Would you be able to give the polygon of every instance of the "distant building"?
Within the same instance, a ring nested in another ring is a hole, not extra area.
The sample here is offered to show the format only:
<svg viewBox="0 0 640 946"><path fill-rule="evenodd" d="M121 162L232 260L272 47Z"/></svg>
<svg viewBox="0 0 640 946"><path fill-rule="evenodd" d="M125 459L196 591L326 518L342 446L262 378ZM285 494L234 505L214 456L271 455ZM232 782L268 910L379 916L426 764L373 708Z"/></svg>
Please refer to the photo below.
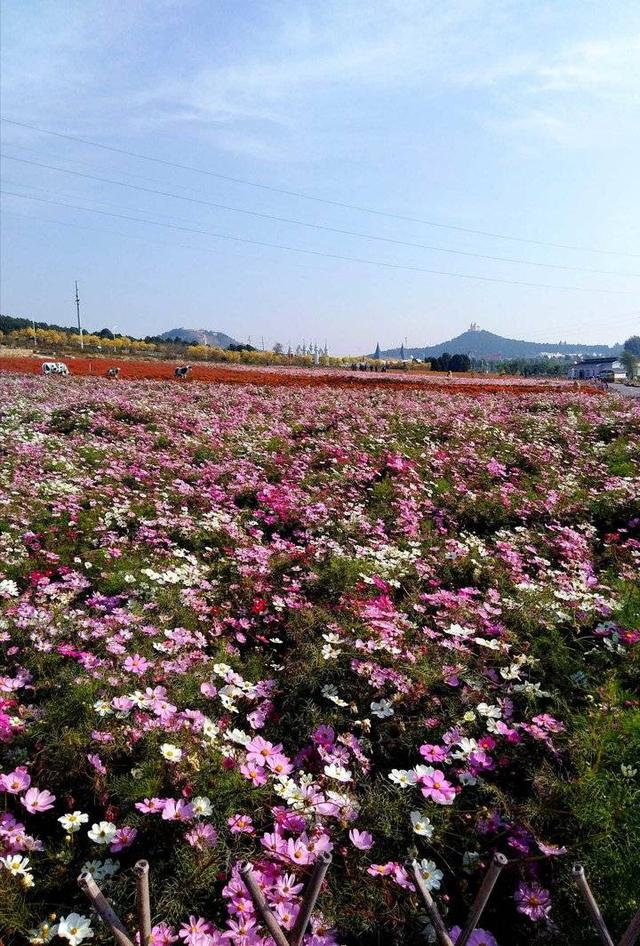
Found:
<svg viewBox="0 0 640 946"><path fill-rule="evenodd" d="M624 366L618 358L614 357L599 357L585 359L572 366L569 370L568 375L569 379L578 380L599 379L609 381L625 380L626 376L626 371Z"/></svg>

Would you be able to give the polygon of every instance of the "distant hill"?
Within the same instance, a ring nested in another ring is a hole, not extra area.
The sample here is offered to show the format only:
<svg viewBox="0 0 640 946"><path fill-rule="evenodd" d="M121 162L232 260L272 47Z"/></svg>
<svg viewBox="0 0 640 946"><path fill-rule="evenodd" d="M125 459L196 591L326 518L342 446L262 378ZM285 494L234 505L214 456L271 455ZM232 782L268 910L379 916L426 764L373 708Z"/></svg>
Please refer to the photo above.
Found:
<svg viewBox="0 0 640 946"><path fill-rule="evenodd" d="M488 331L472 328L458 336L440 344L418 348L404 348L405 358L421 358L438 357L447 352L451 354L466 354L473 358L491 361L515 358L535 358L547 355L611 356L619 354L622 349L622 345L582 344L572 344L565 342L533 342L503 337ZM379 352L382 358L399 358L402 350L398 347Z"/></svg>
<svg viewBox="0 0 640 946"><path fill-rule="evenodd" d="M226 349L231 345L235 345L239 344L235 339L222 332L216 332L203 329L196 329L176 328L163 333L157 337L164 340L171 341L176 340L187 343L205 345Z"/></svg>

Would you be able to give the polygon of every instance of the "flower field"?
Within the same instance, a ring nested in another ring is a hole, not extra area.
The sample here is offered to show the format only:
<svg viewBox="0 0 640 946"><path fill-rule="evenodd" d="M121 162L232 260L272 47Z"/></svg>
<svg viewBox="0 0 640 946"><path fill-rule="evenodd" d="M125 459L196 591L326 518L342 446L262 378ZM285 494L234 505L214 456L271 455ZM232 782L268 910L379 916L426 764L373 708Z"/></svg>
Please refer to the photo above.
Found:
<svg viewBox="0 0 640 946"><path fill-rule="evenodd" d="M274 914L287 930L294 924L303 884L322 851L334 857L305 941L308 946L428 943L432 933L404 863L413 855L455 938L494 851L509 858L472 944L476 946L596 943L570 878L572 861L582 861L611 928L619 934L640 905L640 585L640 403L566 390L454 394L444 390L129 381L115 384L96 378L55 379L0 375L0 633L3 649L0 683L0 924L6 944L111 942L76 885L82 867L90 871L132 930L133 863L150 860L155 946L271 946L240 880L238 865L249 858Z"/></svg>

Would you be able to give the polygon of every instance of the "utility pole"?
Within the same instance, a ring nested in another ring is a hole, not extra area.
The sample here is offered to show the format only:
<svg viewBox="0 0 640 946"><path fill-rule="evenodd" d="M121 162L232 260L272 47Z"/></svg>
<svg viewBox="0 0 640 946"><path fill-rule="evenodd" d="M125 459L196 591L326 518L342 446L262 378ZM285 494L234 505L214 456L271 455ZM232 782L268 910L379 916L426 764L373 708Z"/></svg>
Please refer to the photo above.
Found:
<svg viewBox="0 0 640 946"><path fill-rule="evenodd" d="M80 312L80 303L78 291L78 283L76 279L75 284L75 298L77 314L78 330L79 328L80 346L81 350L85 349L84 348L83 337L83 332L81 323Z"/></svg>

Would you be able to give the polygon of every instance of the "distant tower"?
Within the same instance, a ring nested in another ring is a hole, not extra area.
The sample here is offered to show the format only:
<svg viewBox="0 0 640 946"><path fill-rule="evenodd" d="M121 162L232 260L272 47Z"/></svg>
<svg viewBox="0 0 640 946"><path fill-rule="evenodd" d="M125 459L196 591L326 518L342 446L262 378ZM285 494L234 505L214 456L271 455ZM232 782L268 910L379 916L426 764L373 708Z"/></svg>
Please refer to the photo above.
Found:
<svg viewBox="0 0 640 946"><path fill-rule="evenodd" d="M380 360L381 356L380 348L379 343L377 343L374 355L375 360Z"/></svg>
<svg viewBox="0 0 640 946"><path fill-rule="evenodd" d="M470 324L469 331L472 332L476 332L480 331L480 328L478 324L479 323L473 322Z"/></svg>
<svg viewBox="0 0 640 946"><path fill-rule="evenodd" d="M403 362L405 359L405 351L404 342L402 342L400 348L400 358Z"/></svg>

